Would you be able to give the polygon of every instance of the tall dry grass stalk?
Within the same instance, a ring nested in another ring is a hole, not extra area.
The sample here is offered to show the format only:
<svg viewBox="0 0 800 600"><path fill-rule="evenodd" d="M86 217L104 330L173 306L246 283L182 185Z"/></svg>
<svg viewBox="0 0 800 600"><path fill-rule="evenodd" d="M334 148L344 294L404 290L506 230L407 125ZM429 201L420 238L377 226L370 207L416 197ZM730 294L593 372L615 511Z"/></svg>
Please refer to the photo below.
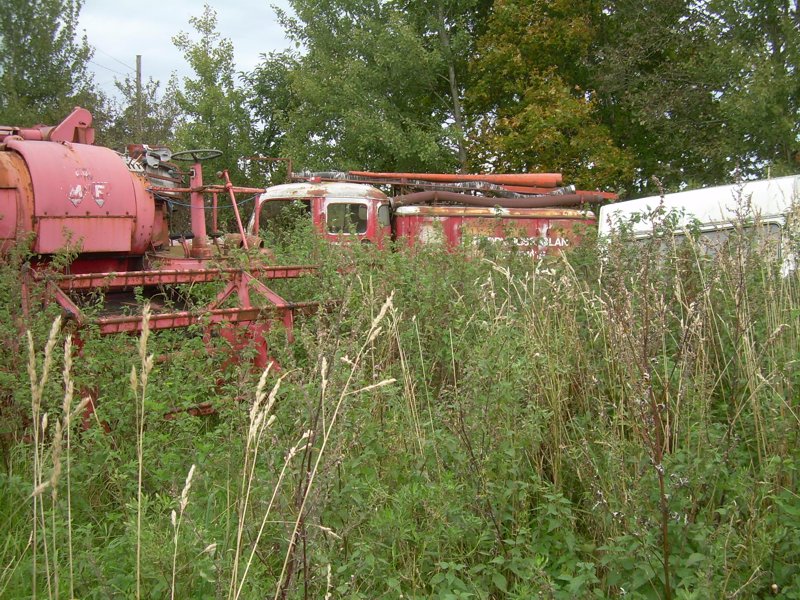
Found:
<svg viewBox="0 0 800 600"><path fill-rule="evenodd" d="M421 336L418 322L415 314L412 318L414 325L416 339L421 373L425 392L426 404L430 430L430 438L432 442L439 476L441 476L442 470L442 462L436 442L435 428L430 388L425 363L425 358L423 350ZM403 374L404 380L410 375L404 369Z"/></svg>
<svg viewBox="0 0 800 600"><path fill-rule="evenodd" d="M260 541L277 497L278 492L282 485L287 469L293 458L301 452L305 450L310 441L313 437L313 432L310 430L304 433L299 440L290 450L286 456L279 476L274 486L270 500L264 514L257 534L255 539L252 543L252 547L234 598L238 600L241 595L245 582L257 550Z"/></svg>
<svg viewBox="0 0 800 600"><path fill-rule="evenodd" d="M178 547L180 527L183 519L184 512L188 504L189 496L196 465L192 464L185 481L179 500L178 513L173 509L171 513L171 523L174 531L173 542L174 546L173 551L171 588L170 599L174 600L175 596L176 583L177 561Z"/></svg>
<svg viewBox="0 0 800 600"><path fill-rule="evenodd" d="M140 369L138 373L135 366L131 366L130 386L135 398L137 435L137 504L136 527L136 576L135 593L137 599L141 598L141 532L142 510L142 492L145 414L145 402L149 377L154 364L154 356L146 354L150 330L149 329L151 310L149 303L146 303L143 310L142 319L142 329L139 344Z"/></svg>
<svg viewBox="0 0 800 600"><path fill-rule="evenodd" d="M74 599L74 569L72 515L71 477L71 431L74 421L84 412L90 401L90 397L83 398L76 407L72 407L74 395L74 383L72 379L72 336L68 335L65 342L64 353L64 363L63 376L65 391L62 407L62 425L61 430L65 438L66 446L65 460L66 464L66 507L67 529L67 542L69 577L69 597ZM54 493L56 487L54 482Z"/></svg>
<svg viewBox="0 0 800 600"><path fill-rule="evenodd" d="M34 446L34 488L31 496L34 508L33 529L29 546L33 548L32 583L32 596L37 594L39 529L41 525L41 539L44 552L48 596L60 598L59 545L57 536L58 490L65 462L66 466L67 494L66 501L67 545L69 572L69 595L74 598L74 584L70 468L71 452L70 431L75 420L86 407L90 399L84 399L73 409L74 387L72 376L72 337L68 334L64 346L64 362L63 373L64 395L62 403L62 416L60 421L55 420L54 431L49 447L51 468L48 477L43 476L45 457L48 452L45 436L49 420L47 413L41 414L44 391L54 359L53 352L60 331L61 321L60 317L53 322L45 347L41 375L37 374L36 357L32 335L28 331L28 373L31 384ZM50 490L50 533L46 533L43 496L46 490Z"/></svg>
<svg viewBox="0 0 800 600"><path fill-rule="evenodd" d="M34 448L33 457L33 490L32 553L33 557L32 572L32 594L35 598L37 594L37 578L39 534L38 530L40 519L43 527L45 522L43 507L40 497L45 488L50 485L50 481L44 482L42 474L44 446L43 437L46 431L48 418L46 413L42 414L42 403L45 390L53 360L53 351L56 345L61 326L60 315L52 324L45 347L41 375L37 371L36 353L33 337L30 331L27 332L28 348L28 363L27 367L30 385ZM46 531L43 531L45 562L48 594L52 597L52 591L50 579Z"/></svg>
<svg viewBox="0 0 800 600"><path fill-rule="evenodd" d="M390 318L389 326L396 344L399 358L401 371L403 375L403 395L405 399L409 417L415 436L416 443L415 448L418 456L422 456L424 451L424 434L417 408L417 401L415 389L415 378L411 371L403 344L398 324L402 320L402 316L393 306L389 312Z"/></svg>
<svg viewBox="0 0 800 600"><path fill-rule="evenodd" d="M72 336L68 334L64 348L64 363L63 376L65 391L62 407L62 417L65 421L63 429L66 440L66 479L67 523L67 543L69 578L69 597L74 599L74 574L72 528L71 497L71 476L70 472L71 454L71 435L70 437L72 403L74 394L74 384L71 377L72 361Z"/></svg>
<svg viewBox="0 0 800 600"><path fill-rule="evenodd" d="M289 562L292 556L301 522L323 457L344 401L348 395L385 386L390 384L395 380L385 380L351 393L350 387L365 355L371 347L375 340L383 331L380 324L388 313L394 306L393 302L394 292L392 292L382 306L379 312L372 321L365 340L353 360L343 356L342 361L350 367L349 373L336 401L333 411L323 425L322 440L312 467L309 472L306 487L303 495L289 540L282 567L275 589L274 600L279 598ZM323 385L323 389L327 389L327 385ZM322 400L324 405L324 396Z"/></svg>
<svg viewBox="0 0 800 600"><path fill-rule="evenodd" d="M248 427L245 443L244 463L242 469L237 511L238 515L238 522L236 536L236 545L234 553L231 579L229 584L228 599L236 596L240 587L239 582L239 565L242 554L244 532L259 450L265 432L275 422L275 415L271 414L283 377L278 380L268 395L266 391L267 378L274 364L270 363L262 373L257 386L255 400L250 409Z"/></svg>

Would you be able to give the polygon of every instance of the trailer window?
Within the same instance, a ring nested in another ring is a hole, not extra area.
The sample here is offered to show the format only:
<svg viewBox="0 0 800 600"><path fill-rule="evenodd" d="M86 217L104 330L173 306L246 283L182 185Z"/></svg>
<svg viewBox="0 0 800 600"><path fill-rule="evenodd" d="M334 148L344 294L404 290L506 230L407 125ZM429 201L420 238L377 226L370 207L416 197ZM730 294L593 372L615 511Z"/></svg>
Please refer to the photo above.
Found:
<svg viewBox="0 0 800 600"><path fill-rule="evenodd" d="M716 229L700 232L697 239L701 251L708 256L717 256L724 248L730 244L732 238L736 239L740 236L745 236L754 245L754 249L761 253L768 253L775 258L781 258L781 226L776 223L768 222L745 226L740 230L731 227ZM673 235L675 246L680 245L686 241L686 236L682 234Z"/></svg>
<svg viewBox="0 0 800 600"><path fill-rule="evenodd" d="M342 234L354 233L359 234L364 234L367 230L367 205L359 203L332 203L327 206L327 228L329 233Z"/></svg>

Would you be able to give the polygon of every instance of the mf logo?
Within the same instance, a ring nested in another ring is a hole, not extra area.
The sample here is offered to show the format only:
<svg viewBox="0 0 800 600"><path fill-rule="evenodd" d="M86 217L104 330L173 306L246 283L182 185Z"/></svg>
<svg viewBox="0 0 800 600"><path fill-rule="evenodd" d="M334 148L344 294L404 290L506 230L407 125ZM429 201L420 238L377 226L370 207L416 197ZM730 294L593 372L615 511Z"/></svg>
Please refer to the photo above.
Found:
<svg viewBox="0 0 800 600"><path fill-rule="evenodd" d="M108 190L108 182L96 182L91 172L87 169L75 169L75 176L79 182L69 188L68 199L76 208L89 194L93 199L100 208L105 204Z"/></svg>

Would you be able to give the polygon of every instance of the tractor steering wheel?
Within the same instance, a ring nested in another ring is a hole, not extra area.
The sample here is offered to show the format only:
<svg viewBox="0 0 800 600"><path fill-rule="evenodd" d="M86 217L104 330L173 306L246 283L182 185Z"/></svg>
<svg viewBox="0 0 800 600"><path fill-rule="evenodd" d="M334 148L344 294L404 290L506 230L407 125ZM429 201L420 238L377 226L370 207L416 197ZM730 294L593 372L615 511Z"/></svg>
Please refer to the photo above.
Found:
<svg viewBox="0 0 800 600"><path fill-rule="evenodd" d="M222 151L214 149L194 149L192 150L186 150L173 153L171 157L174 160L184 162L198 162L212 159L223 155Z"/></svg>

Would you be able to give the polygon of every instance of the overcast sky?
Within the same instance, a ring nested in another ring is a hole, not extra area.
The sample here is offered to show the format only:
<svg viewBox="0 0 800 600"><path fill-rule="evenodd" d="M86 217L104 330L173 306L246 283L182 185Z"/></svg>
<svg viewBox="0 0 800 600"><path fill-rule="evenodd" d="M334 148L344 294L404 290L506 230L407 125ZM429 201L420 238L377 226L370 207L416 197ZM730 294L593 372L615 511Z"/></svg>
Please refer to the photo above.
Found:
<svg viewBox="0 0 800 600"><path fill-rule="evenodd" d="M125 75L135 76L136 54L142 55L142 72L144 81L151 77L162 82L159 90L162 94L172 71L177 72L179 77L191 76L192 72L180 52L172 43L172 37L184 30L195 40L197 35L189 24L189 17L202 15L204 2L189 0L165 0L159 3L128 0L85 0L80 17L80 29L85 30L90 44L96 51L89 66L100 89L109 94L115 93L114 78L124 79ZM219 34L233 42L237 72L250 70L259 62L260 54L287 48L289 43L277 21L273 4L288 10L288 0L227 0L216 4L209 2L217 14Z"/></svg>

